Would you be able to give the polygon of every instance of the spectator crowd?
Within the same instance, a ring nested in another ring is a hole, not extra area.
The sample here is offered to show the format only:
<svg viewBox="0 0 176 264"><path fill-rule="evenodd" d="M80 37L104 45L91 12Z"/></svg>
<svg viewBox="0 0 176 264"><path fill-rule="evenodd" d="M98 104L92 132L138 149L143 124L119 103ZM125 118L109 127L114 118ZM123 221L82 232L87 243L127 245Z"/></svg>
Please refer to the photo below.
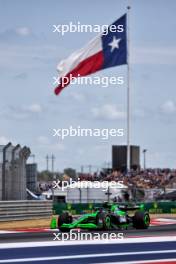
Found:
<svg viewBox="0 0 176 264"><path fill-rule="evenodd" d="M88 174L84 173L80 174L79 175L80 180L95 181L123 181L124 185L134 188L150 189L161 188L176 188L176 170L166 169L148 169L144 170L136 171L132 171L129 173L122 173L124 172L113 170L115 171L106 171L92 174Z"/></svg>

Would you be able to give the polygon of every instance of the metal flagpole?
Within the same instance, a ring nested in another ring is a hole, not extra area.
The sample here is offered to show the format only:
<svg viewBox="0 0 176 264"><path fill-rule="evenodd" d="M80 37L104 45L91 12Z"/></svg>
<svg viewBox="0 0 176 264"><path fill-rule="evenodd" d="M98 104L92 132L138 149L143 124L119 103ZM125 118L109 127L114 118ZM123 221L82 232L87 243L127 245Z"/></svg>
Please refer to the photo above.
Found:
<svg viewBox="0 0 176 264"><path fill-rule="evenodd" d="M130 170L131 159L130 148L130 56L129 51L130 47L129 44L130 39L129 32L129 26L130 8L132 7L128 6L127 7L127 172L131 171Z"/></svg>

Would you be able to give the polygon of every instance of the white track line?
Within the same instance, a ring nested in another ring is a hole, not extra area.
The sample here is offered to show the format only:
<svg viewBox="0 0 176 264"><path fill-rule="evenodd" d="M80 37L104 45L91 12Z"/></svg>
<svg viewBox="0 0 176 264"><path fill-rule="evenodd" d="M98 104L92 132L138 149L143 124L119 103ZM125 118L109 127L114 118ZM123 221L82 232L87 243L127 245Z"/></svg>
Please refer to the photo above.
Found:
<svg viewBox="0 0 176 264"><path fill-rule="evenodd" d="M4 234L13 233L19 233L21 232L12 231L0 230L0 234Z"/></svg>
<svg viewBox="0 0 176 264"><path fill-rule="evenodd" d="M137 243L141 243L160 242L170 242L168 241L174 242L172 241L176 242L176 236L164 236L162 237L152 237L132 238L117 239L107 240L79 240L81 241L77 240L68 241L70 240L64 241L55 241L35 242L30 242L10 243L4 243L0 244L0 249L19 248L40 247L59 246L64 246L75 245L73 246L82 245L102 244L118 244Z"/></svg>
<svg viewBox="0 0 176 264"><path fill-rule="evenodd" d="M43 261L62 260L73 259L77 259L92 258L103 257L122 256L126 255L126 256L130 255L134 255L153 254L158 254L172 253L176 253L176 250L159 250L157 251L145 251L129 252L113 253L95 254L88 254L76 255L64 256L46 257L25 258L18 259L14 259L0 260L0 263L14 263L27 262L31 262L36 261L34 262Z"/></svg>

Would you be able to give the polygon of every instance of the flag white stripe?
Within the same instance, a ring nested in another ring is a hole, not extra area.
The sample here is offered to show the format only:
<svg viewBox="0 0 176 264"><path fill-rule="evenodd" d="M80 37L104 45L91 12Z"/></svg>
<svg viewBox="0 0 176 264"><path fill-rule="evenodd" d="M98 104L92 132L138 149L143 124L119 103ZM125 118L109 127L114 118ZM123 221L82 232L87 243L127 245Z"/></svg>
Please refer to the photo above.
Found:
<svg viewBox="0 0 176 264"><path fill-rule="evenodd" d="M59 73L59 76L60 78L65 76L77 66L80 62L97 53L101 51L102 50L102 46L101 35L99 35L94 38L84 47L76 51L70 55L67 59L63 60L58 64L57 69Z"/></svg>

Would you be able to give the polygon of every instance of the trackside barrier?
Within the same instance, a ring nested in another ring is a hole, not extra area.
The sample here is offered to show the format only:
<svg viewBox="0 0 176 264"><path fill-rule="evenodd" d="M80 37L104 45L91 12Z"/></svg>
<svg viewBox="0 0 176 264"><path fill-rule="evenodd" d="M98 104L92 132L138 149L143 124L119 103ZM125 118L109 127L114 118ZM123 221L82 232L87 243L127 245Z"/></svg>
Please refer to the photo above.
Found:
<svg viewBox="0 0 176 264"><path fill-rule="evenodd" d="M74 204L68 203L55 203L53 206L53 214L58 214L58 215L65 211L69 211L71 214L75 215L79 215L85 213L91 213L95 207L101 207L102 205L102 203L77 203L79 204L72 203Z"/></svg>
<svg viewBox="0 0 176 264"><path fill-rule="evenodd" d="M176 201L170 202L171 201L155 202L157 201L153 202L145 203L145 208L150 212L148 213L155 214L176 214Z"/></svg>
<svg viewBox="0 0 176 264"><path fill-rule="evenodd" d="M102 205L102 203L95 204L91 203L86 203L82 204L78 203L79 204L63 203L55 203L53 206L53 213L58 215L65 211L68 211L74 215L79 215L85 213L91 213L94 208L97 207L101 207ZM152 214L163 214L167 213L172 214L176 214L176 201L172 202L167 201L165 202L149 202L144 203L144 208Z"/></svg>
<svg viewBox="0 0 176 264"><path fill-rule="evenodd" d="M52 201L35 201L37 200L31 201L32 200L26 201L27 200L21 201L0 201L0 221L6 221L21 220L36 219L43 218L47 218L51 216L52 212Z"/></svg>

